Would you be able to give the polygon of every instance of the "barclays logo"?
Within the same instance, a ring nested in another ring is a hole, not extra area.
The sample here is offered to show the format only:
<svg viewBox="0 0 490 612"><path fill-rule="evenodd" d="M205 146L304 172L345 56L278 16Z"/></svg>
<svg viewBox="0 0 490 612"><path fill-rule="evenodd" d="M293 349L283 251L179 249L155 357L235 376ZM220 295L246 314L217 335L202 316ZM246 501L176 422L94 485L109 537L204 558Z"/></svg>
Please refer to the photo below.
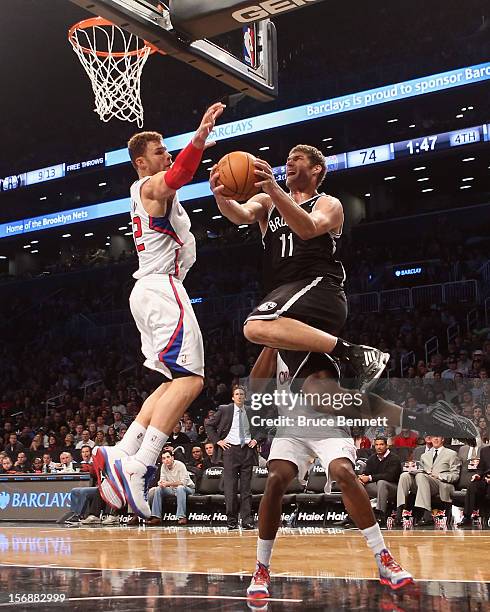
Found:
<svg viewBox="0 0 490 612"><path fill-rule="evenodd" d="M0 509L3 510L9 505L10 499L10 494L6 492L1 492L0 495Z"/></svg>
<svg viewBox="0 0 490 612"><path fill-rule="evenodd" d="M12 508L70 508L70 492L64 493L52 493L46 492L36 493L32 492L28 493L23 493L15 492L11 494L4 491L0 493L0 510L4 510L9 506Z"/></svg>

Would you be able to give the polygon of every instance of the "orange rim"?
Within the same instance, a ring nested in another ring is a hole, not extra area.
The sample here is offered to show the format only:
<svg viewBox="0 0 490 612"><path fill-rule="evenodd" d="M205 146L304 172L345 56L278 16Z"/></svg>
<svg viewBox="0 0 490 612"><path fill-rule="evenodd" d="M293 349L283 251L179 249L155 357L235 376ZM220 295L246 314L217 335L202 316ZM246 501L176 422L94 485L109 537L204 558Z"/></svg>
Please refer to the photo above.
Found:
<svg viewBox="0 0 490 612"><path fill-rule="evenodd" d="M151 54L157 52L165 56L165 52L161 51L146 40L143 41L145 46L142 48L126 52L112 52L89 49L81 45L74 35L77 30L84 30L98 26L116 26L111 22L101 17L94 17L88 19L79 21L70 28L68 32L68 37L69 41L86 55L90 55L94 53L99 57L105 58L111 56L117 58L135 56L142 56L145 52L145 48L149 48Z"/></svg>

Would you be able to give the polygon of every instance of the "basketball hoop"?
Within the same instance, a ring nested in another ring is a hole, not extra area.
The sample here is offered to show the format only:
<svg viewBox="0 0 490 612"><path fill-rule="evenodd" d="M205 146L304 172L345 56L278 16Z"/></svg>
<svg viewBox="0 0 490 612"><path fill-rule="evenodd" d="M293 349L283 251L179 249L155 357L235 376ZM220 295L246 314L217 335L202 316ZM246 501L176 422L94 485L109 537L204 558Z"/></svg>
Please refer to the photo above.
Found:
<svg viewBox="0 0 490 612"><path fill-rule="evenodd" d="M95 17L78 22L69 29L68 38L83 67L90 79L95 97L95 110L102 121L106 122L115 117L123 121L136 122L138 127L142 128L144 111L141 101L141 74L148 57L158 50L154 46L101 17Z"/></svg>

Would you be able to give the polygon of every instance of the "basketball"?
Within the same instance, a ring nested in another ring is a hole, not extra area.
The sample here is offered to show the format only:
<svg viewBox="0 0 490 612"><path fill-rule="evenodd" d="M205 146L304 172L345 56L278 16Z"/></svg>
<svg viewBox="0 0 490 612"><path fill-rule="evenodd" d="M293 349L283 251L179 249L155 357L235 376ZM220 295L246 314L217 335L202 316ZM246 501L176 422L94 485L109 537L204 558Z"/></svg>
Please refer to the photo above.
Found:
<svg viewBox="0 0 490 612"><path fill-rule="evenodd" d="M226 155L218 161L219 182L225 186L223 193L225 197L239 201L245 201L257 193L260 189L254 186L258 179L254 173L254 163L255 157L247 152L239 151L235 151Z"/></svg>

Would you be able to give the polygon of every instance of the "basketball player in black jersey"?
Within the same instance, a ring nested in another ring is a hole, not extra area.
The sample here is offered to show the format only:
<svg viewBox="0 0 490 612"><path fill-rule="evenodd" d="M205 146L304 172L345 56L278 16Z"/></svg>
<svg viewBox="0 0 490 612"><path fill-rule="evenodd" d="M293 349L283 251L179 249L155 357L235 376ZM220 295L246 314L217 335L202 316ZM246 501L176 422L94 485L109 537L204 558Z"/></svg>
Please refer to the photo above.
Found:
<svg viewBox="0 0 490 612"><path fill-rule="evenodd" d="M241 205L222 196L218 173L213 169L210 181L219 209L228 219L237 224L258 222L263 235L265 279L268 294L247 319L244 332L250 341L279 349L280 357L292 380L300 377L321 385L323 392L329 392L330 381L339 391L337 357L350 363L359 376L364 391L378 378L386 364L387 356L376 349L353 345L337 338L347 316L346 299L342 288L345 276L342 264L335 259L336 241L341 235L343 222L342 206L336 198L317 192L326 172L326 162L320 151L311 146L299 145L291 150L288 158L286 183L290 191L289 195L276 184L271 167L262 160L256 160L256 174L264 193L255 196L245 204ZM286 488L304 463L305 455L319 455L330 479L335 480L341 489L345 506L363 533L376 556L382 582L396 589L412 581L410 574L402 569L386 549L379 527L375 520L367 494L356 478L352 463L355 459L348 438L330 437L325 431L325 438L311 442L307 438L275 439L271 451L268 482L259 510L259 536L257 550L257 567L248 590L249 597L269 597L269 563L281 515L281 501ZM396 425L401 422L401 409L371 394L364 394L364 412L374 416L387 416ZM268 379L276 369L276 350L264 349L255 366L251 378Z"/></svg>
<svg viewBox="0 0 490 612"><path fill-rule="evenodd" d="M288 194L276 183L270 164L258 158L255 163L258 182L263 191L242 205L221 195L223 188L218 184L219 176L217 171L212 171L211 184L219 209L229 220L238 225L258 222L262 233L264 248L264 283L267 294L247 319L243 332L249 341L279 349L293 379L305 376L306 371L313 367L312 362L327 361L329 367L337 369L337 360L347 361L360 381L359 388L364 391L379 378L390 356L372 347L353 345L337 337L347 318L347 304L343 288L345 274L342 264L335 257L337 239L342 235L343 211L340 200L317 191L326 174L326 160L319 150L307 145L298 145L291 150L286 163Z"/></svg>

